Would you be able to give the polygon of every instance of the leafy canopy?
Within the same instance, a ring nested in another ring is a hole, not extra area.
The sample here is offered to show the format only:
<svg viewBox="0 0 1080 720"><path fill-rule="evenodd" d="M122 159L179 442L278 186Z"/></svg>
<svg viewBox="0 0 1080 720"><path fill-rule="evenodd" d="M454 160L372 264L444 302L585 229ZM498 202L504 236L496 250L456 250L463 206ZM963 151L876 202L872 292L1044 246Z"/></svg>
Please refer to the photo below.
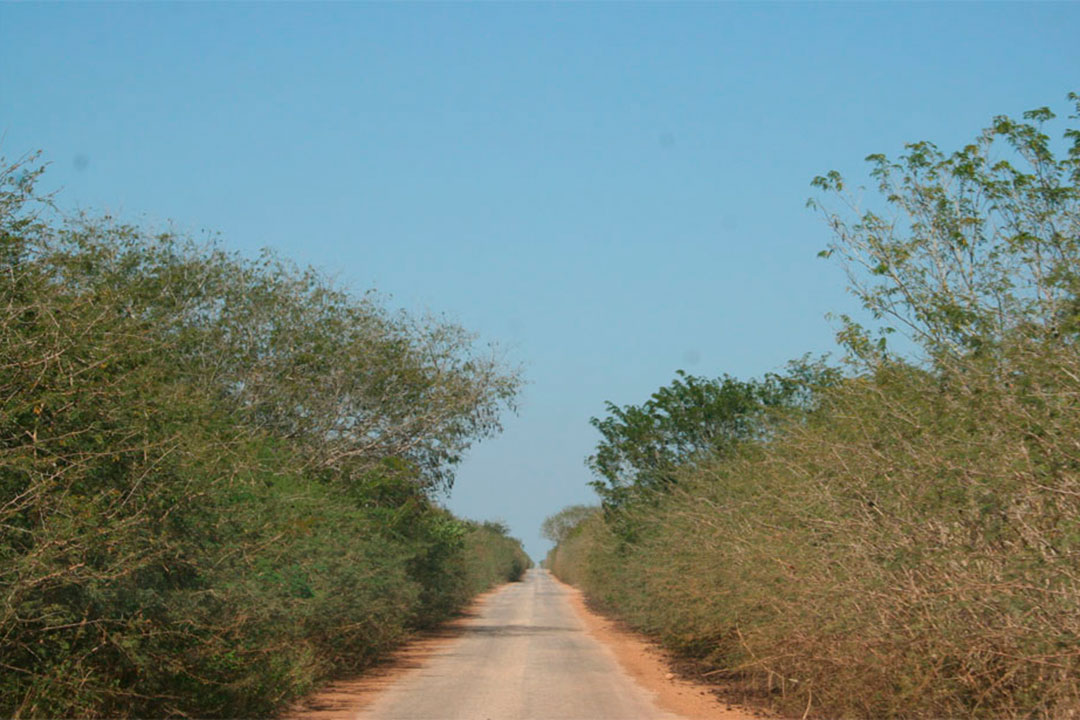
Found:
<svg viewBox="0 0 1080 720"><path fill-rule="evenodd" d="M674 381L658 390L643 404L620 407L607 402L608 416L589 421L602 435L596 451L586 462L597 477L591 484L609 508L619 506L634 497L664 488L674 482L676 469L703 457L731 455L741 443L765 440L769 435L770 421L778 412L808 409L812 404L814 387L834 381L835 373L820 362L804 360L791 363L788 375L768 374L761 380L740 380L726 375L713 379L690 375L679 369Z"/></svg>

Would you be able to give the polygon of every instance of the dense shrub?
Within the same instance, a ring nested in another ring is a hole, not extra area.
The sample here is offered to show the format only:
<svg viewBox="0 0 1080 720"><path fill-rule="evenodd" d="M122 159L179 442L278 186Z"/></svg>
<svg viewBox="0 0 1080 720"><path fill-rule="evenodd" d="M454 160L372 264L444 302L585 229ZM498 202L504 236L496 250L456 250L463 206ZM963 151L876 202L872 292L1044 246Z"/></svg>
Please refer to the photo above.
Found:
<svg viewBox="0 0 1080 720"><path fill-rule="evenodd" d="M524 551L519 541L509 536L507 527L500 523L491 521L478 524L472 523L465 537L465 559L470 593L482 592L499 583L520 581L526 572L532 565L532 561Z"/></svg>
<svg viewBox="0 0 1080 720"><path fill-rule="evenodd" d="M847 319L839 337L848 352L845 379L819 386L805 412L788 416L758 440L743 441L734 453L713 453L680 465L663 492L582 520L548 557L554 572L581 585L595 601L690 658L707 672L793 713L822 717L1080 717L1080 335L1080 131L1066 130L1067 156L1057 161L1042 126L1054 116L1042 108L1019 122L1000 117L974 143L949 156L928 143L913 143L899 162L870 157L889 211L863 211L854 221L829 213L838 240L829 253L846 257L855 291L882 326L878 337ZM885 341L893 329L905 330L920 354L905 360ZM843 178L833 174L816 182L825 190L844 192Z"/></svg>
<svg viewBox="0 0 1080 720"><path fill-rule="evenodd" d="M510 403L519 381L454 325L388 313L371 297L357 299L336 290L321 276L268 257L253 262L171 234L153 235L106 218L65 220L33 195L34 166L20 163L0 166L0 665L0 714L12 717L261 716L335 672L364 665L415 628L438 622L499 575L488 568L474 578L468 554L489 546L465 543L473 528L438 507L433 499L452 482L452 468L470 443L498 430L499 412ZM513 575L513 563L506 559L502 577ZM500 536L497 553L513 540Z"/></svg>
<svg viewBox="0 0 1080 720"><path fill-rule="evenodd" d="M595 600L678 651L703 660L709 671L723 670L739 677L745 689L771 695L790 712L814 704L824 716L891 717L1030 716L1063 717L1078 708L1080 598L1080 502L1076 451L1059 446L1047 457L1045 444L1058 437L1066 446L1080 435L1075 395L1011 396L998 385L982 388L980 400L943 392L940 383L911 368L893 368L833 391L820 418L790 430L766 450L748 449L738 457L693 469L658 506L636 513L640 541L629 547L602 522L591 520L557 550L551 562L557 574L586 588Z"/></svg>

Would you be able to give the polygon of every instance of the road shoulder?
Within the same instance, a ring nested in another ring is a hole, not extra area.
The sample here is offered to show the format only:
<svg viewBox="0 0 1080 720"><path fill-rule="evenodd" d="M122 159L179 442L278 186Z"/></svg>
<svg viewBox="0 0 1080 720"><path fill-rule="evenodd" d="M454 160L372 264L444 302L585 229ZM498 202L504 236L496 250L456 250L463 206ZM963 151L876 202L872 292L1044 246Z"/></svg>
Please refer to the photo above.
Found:
<svg viewBox="0 0 1080 720"><path fill-rule="evenodd" d="M278 716L278 720L353 720L376 700L382 692L399 682L407 675L419 669L432 657L462 636L469 621L480 615L484 606L494 595L507 588L511 584L503 584L476 596L463 611L435 629L419 633L406 641L384 659L364 670L361 674L332 681L316 691L299 700Z"/></svg>
<svg viewBox="0 0 1080 720"><path fill-rule="evenodd" d="M663 651L655 644L640 634L632 632L589 608L580 590L559 580L552 575L552 579L567 591L570 604L585 625L588 633L613 653L622 668L641 686L655 695L655 701L661 709L691 720L761 720L770 716L765 712L724 702L716 696L714 686L697 683L677 675L670 666Z"/></svg>

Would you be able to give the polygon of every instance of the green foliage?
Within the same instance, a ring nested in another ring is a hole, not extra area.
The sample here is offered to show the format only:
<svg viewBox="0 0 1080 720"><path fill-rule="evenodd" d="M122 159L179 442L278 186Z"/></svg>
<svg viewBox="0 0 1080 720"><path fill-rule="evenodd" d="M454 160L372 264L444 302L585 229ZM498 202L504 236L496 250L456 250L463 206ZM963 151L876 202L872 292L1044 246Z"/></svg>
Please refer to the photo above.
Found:
<svg viewBox="0 0 1080 720"><path fill-rule="evenodd" d="M790 376L768 374L761 380L741 381L730 376L714 379L691 376L680 370L672 383L659 389L643 405L619 407L607 402L608 416L602 419L592 418L590 422L603 437L587 463L599 479L591 483L609 510L667 487L675 479L675 469L705 456L732 454L741 443L762 440L769 435L769 422L783 410L803 409L811 402L813 386L834 381L834 372L822 364L804 361L793 363Z"/></svg>
<svg viewBox="0 0 1080 720"><path fill-rule="evenodd" d="M1056 718L1080 715L1080 452L1080 351L1075 324L1080 274L1080 131L1067 129L1062 160L1044 129L1054 114L1041 108L1016 121L1000 117L969 146L947 155L928 143L914 143L898 163L877 154L869 158L889 213L850 207L856 219L828 213L837 241L823 254L844 260L855 292L885 333L878 337L849 319L838 337L849 353L849 375L818 384L808 410L773 419L762 439L671 458L668 492L624 503L617 514L597 514L576 525L548 557L552 571L584 588L592 599L729 683L727 688L804 717ZM891 323L909 333L923 353L917 358L899 359L885 341ZM844 179L834 172L814 181L818 188L846 197ZM626 526L634 527L633 543L626 543Z"/></svg>
<svg viewBox="0 0 1080 720"><path fill-rule="evenodd" d="M453 467L469 444L497 430L499 414L511 401L519 380L455 326L388 313L371 296L356 299L331 287L322 276L266 256L254 263L174 235L155 235L104 219L59 220L32 192L38 169L17 163L0 167L0 554L0 714L9 717L262 716L334 673L364 665L413 630L447 617L493 576L470 575L471 527L434 505L433 495L451 484ZM502 572L517 572L509 559Z"/></svg>
<svg viewBox="0 0 1080 720"><path fill-rule="evenodd" d="M867 211L846 191L842 178L834 172L814 180L814 186L839 198L849 212L824 210L836 240L825 254L842 258L849 272L851 288L874 317L886 323L883 331L903 330L924 348L930 360L939 364L975 353L990 358L1015 336L1048 335L1070 342L1077 340L1080 278L1080 133L1073 128L1063 131L1066 155L1058 160L1044 125L1055 117L1046 107L1025 113L1025 123L1000 116L970 144L950 154L925 141L908 144L897 162L877 153L867 158L886 207ZM842 339L856 355L868 357L883 352L885 342L867 344L865 331L850 321ZM1080 99L1073 93L1069 97L1080 114Z"/></svg>
<svg viewBox="0 0 1080 720"><path fill-rule="evenodd" d="M500 583L521 581L527 569L532 568L532 561L525 552L519 540L509 536L507 527L500 522L471 523L464 538L466 548L465 557L470 594L482 592Z"/></svg>

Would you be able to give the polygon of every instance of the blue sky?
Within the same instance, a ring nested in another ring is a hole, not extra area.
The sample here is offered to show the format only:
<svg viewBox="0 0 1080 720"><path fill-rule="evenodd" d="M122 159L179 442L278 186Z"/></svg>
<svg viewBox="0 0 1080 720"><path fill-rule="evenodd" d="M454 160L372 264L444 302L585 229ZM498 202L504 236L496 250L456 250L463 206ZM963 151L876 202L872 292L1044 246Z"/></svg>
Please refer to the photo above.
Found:
<svg viewBox="0 0 1080 720"><path fill-rule="evenodd" d="M994 116L1048 104L1065 110L1064 94L1080 87L1080 3L594 4L117 4L86 4L0 4L0 152L10 158L40 148L52 164L45 180L63 207L107 211L129 220L220 232L226 246L249 254L268 246L302 264L315 264L358 292L376 287L393 307L442 313L503 347L509 361L523 365L529 384L503 436L478 446L461 468L448 505L465 516L506 519L537 559L547 548L536 532L542 518L567 504L593 501L583 460L597 440L587 421L606 402L637 403L683 368L695 374L757 376L807 352L829 351L834 330L824 314L853 309L840 269L814 257L830 239L820 217L805 208L811 177L833 168L862 179L866 154L899 152L904 142L929 138L950 149L970 138Z"/></svg>

